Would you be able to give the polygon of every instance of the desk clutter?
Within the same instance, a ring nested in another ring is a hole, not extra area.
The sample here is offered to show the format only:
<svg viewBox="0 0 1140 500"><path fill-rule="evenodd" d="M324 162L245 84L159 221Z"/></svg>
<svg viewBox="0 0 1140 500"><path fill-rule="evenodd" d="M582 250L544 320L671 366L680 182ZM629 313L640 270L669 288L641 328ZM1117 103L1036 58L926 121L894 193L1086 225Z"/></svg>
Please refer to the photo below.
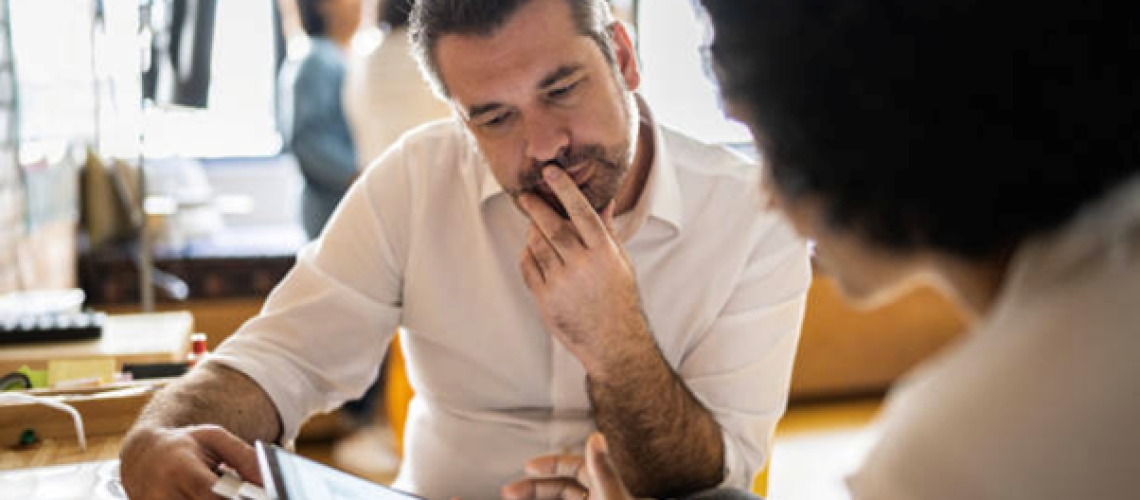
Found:
<svg viewBox="0 0 1140 500"><path fill-rule="evenodd" d="M122 434L131 426L145 405L157 390L164 386L167 379L160 380L117 384L104 388L66 391L58 390L38 390L14 392L0 392L0 453L34 451L36 446L52 440L74 444L83 452L90 437Z"/></svg>
<svg viewBox="0 0 1140 500"><path fill-rule="evenodd" d="M20 370L26 366L33 374L51 369L51 362L78 362L86 360L112 359L114 372L123 372L126 365L185 362L190 351L190 342L194 321L189 311L163 313L108 315L103 319L102 335L98 339L87 340L0 345L0 376ZM59 370L75 368L67 365L58 365Z"/></svg>
<svg viewBox="0 0 1140 500"><path fill-rule="evenodd" d="M80 312L67 312L0 316L0 345L86 340L94 340L102 337L106 314L92 311L82 311Z"/></svg>
<svg viewBox="0 0 1140 500"><path fill-rule="evenodd" d="M106 317L103 313L80 310L87 294L79 289L65 289L8 293L0 296L0 345L18 344L98 339L101 335Z"/></svg>
<svg viewBox="0 0 1140 500"><path fill-rule="evenodd" d="M173 377L179 376L204 355L205 339L193 334L193 317L185 311L148 314L98 315L101 334L93 339L48 341L0 345L0 468L25 467L110 458L99 453L100 445L113 436L121 436L133 423L153 394ZM0 500L11 490L0 480ZM38 312L34 314L71 314L75 312ZM191 349L191 338L202 346ZM38 495L15 498L47 498ZM89 495L75 498L93 498Z"/></svg>
<svg viewBox="0 0 1140 500"><path fill-rule="evenodd" d="M0 295L0 378L20 370L26 380L17 375L3 379L0 384L28 383L26 388L53 387L77 378L98 379L98 386L116 382L115 372L123 372L123 363L185 362L194 321L189 312L111 315L81 309L86 296L81 289L65 289L15 293Z"/></svg>

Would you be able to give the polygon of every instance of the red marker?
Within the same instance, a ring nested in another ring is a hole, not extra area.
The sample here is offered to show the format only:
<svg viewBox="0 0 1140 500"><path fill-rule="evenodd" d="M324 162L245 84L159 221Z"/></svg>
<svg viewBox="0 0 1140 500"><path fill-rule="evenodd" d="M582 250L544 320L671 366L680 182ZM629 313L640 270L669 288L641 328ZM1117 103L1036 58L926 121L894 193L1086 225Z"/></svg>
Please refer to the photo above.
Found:
<svg viewBox="0 0 1140 500"><path fill-rule="evenodd" d="M205 358L208 353L207 336L203 333L193 333L190 337L191 350L187 357L188 364L192 367L199 361Z"/></svg>

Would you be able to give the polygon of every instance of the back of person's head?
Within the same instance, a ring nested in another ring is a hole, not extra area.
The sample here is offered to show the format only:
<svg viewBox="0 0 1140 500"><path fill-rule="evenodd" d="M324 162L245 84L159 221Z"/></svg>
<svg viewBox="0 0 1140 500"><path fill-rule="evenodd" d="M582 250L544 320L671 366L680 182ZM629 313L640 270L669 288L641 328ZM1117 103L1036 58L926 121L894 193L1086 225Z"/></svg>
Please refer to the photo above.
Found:
<svg viewBox="0 0 1140 500"><path fill-rule="evenodd" d="M1136 80L1140 54L1140 3L1097 0L1082 2L1022 2L991 0L703 0L716 33L710 50L723 95L746 114L778 190L786 197L815 197L824 203L830 223L895 251L931 249L970 259L988 258L1007 252L1026 239L1059 227L1084 205L1140 170L1140 90Z"/></svg>
<svg viewBox="0 0 1140 500"><path fill-rule="evenodd" d="M439 95L448 96L447 88L440 76L438 66L434 58L434 50L439 39L446 35L489 36L506 23L515 12L531 1L554 1L550 0L498 0L489 2L480 0L416 0L410 19L410 34L413 45L413 51L421 67ZM559 0L568 3L575 25L581 35L589 37L597 43L603 54L611 63L615 61L611 41L613 20L606 0Z"/></svg>
<svg viewBox="0 0 1140 500"><path fill-rule="evenodd" d="M382 0L379 9L379 21L381 25L387 26L389 30L404 28L408 25L411 12L415 5L416 0Z"/></svg>
<svg viewBox="0 0 1140 500"><path fill-rule="evenodd" d="M302 28L307 35L315 37L327 35L327 24L321 11L321 4L326 0L296 0L297 9Z"/></svg>

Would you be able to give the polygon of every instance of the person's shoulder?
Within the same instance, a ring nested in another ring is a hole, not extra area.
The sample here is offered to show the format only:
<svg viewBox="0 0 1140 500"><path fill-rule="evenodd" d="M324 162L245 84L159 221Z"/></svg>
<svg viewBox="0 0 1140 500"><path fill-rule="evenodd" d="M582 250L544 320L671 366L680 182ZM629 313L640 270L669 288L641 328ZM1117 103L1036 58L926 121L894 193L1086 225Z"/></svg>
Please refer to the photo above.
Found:
<svg viewBox="0 0 1140 500"><path fill-rule="evenodd" d="M755 161L723 144L711 144L668 128L661 127L662 148L672 168L683 191L694 192L715 191L719 194L728 194L725 190L741 194L758 192L760 188L760 176L761 168Z"/></svg>
<svg viewBox="0 0 1140 500"><path fill-rule="evenodd" d="M471 163L473 152L462 129L462 125L453 118L445 118L422 124L406 132L383 154L369 166L370 171L376 166L386 169L396 168L403 171L407 177L417 183L431 185L445 184L455 177L456 171Z"/></svg>
<svg viewBox="0 0 1140 500"><path fill-rule="evenodd" d="M454 148L462 148L465 143L464 133L461 125L453 118L449 117L426 122L411 129L401 135L396 144L405 149L436 155L450 151Z"/></svg>
<svg viewBox="0 0 1140 500"><path fill-rule="evenodd" d="M754 186L758 177L759 169L757 162L723 144L711 144L661 125L661 136L670 157L680 175L691 175L712 178L722 178L726 181L747 183Z"/></svg>
<svg viewBox="0 0 1140 500"><path fill-rule="evenodd" d="M708 237L709 232L736 237L746 234L762 235L777 234L792 238L792 233L782 216L765 208L769 202L769 196L762 186L762 166L741 153L725 145L710 144L663 127L661 135L671 169L674 174L684 210L687 227L701 227L700 231ZM724 214L737 214L726 218Z"/></svg>

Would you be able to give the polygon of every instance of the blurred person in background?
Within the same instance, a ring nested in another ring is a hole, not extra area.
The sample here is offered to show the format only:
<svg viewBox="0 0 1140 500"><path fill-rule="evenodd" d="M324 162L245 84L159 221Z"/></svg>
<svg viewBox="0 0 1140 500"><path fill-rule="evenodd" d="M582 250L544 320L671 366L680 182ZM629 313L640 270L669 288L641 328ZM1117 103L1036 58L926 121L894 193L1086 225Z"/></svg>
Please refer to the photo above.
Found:
<svg viewBox="0 0 1140 500"><path fill-rule="evenodd" d="M361 21L361 0L296 0L302 27L309 38L309 51L295 68L285 67L282 77L291 113L289 129L286 133L289 147L295 156L304 181L301 212L304 229L310 239L316 238L351 184L358 175L357 155L342 101L348 49Z"/></svg>
<svg viewBox="0 0 1140 500"><path fill-rule="evenodd" d="M422 124L450 116L450 108L445 100L435 95L423 77L412 54L408 33L408 17L416 0L381 0L379 6L379 21L383 36L381 43L349 66L344 99L346 112L361 169L368 166L393 144L406 132Z"/></svg>
<svg viewBox="0 0 1140 500"><path fill-rule="evenodd" d="M767 167L763 174L774 208L789 218L800 234L817 241L817 262L855 301L876 305L918 281L932 281L972 317L973 332L914 371L892 391L882 416L880 439L847 483L857 500L1038 500L1046 498L1137 499L1140 398L1140 97L1136 87L1140 66L1140 5L1126 2L1036 3L964 0L884 2L869 0L843 1L703 0L714 28L712 60L730 114L748 124ZM528 470L550 474L557 462L564 489L556 489L549 478L531 480L570 499L588 487L590 500L622 500L629 497L608 459L604 437L593 436L585 458L543 459ZM743 492L714 492L706 498L739 498Z"/></svg>

